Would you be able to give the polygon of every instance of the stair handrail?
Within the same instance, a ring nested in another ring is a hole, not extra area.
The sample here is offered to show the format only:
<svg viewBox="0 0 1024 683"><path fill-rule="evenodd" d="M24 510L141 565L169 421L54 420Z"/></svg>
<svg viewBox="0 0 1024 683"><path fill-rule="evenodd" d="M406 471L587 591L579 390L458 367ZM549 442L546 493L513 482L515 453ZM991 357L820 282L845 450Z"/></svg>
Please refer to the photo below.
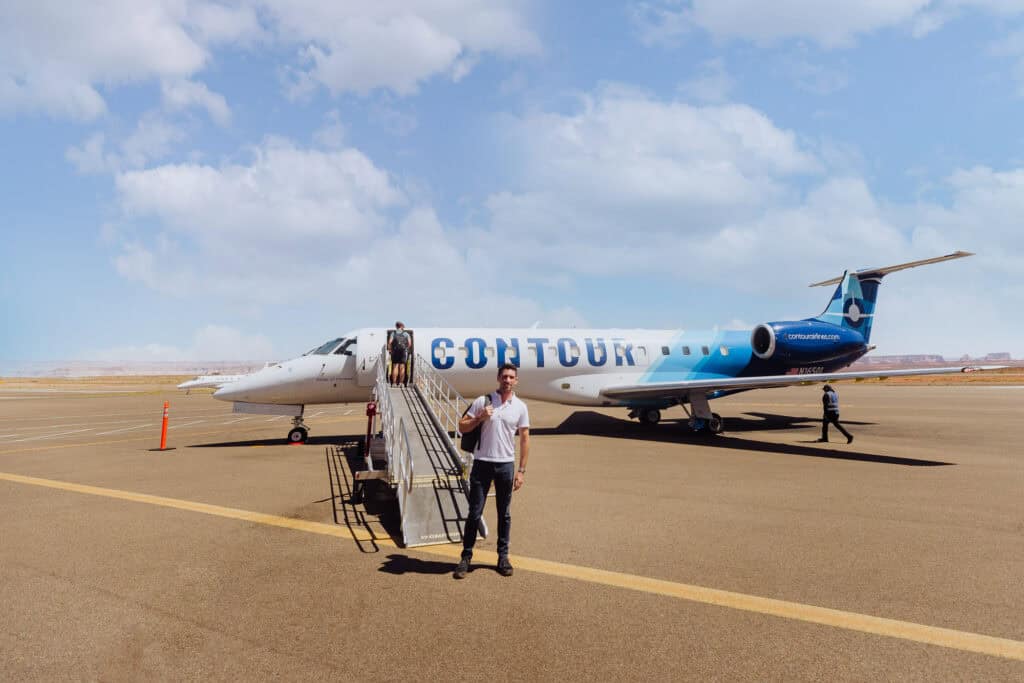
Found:
<svg viewBox="0 0 1024 683"><path fill-rule="evenodd" d="M405 497L411 489L414 475L414 469L408 435L403 418L399 418L398 425L395 424L394 409L388 389L388 384L383 362L379 359L374 393L377 403L382 435L384 439L389 481L398 488L403 524L405 513ZM385 358L386 346L382 351L381 359Z"/></svg>
<svg viewBox="0 0 1024 683"><path fill-rule="evenodd" d="M441 430L451 453L465 463L465 458L456 445L455 439L460 438L459 422L469 403L422 355L416 354L414 366L414 383L427 403Z"/></svg>

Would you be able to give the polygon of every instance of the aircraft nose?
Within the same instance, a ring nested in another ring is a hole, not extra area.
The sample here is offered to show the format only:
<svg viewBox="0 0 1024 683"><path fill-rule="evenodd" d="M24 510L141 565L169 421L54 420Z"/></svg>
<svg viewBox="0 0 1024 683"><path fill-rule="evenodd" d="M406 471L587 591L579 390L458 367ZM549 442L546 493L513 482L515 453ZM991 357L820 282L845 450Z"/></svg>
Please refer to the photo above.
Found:
<svg viewBox="0 0 1024 683"><path fill-rule="evenodd" d="M263 369L252 375L241 378L216 390L213 394L214 399L229 401L260 402L268 399L269 395L277 384L267 371L269 369Z"/></svg>
<svg viewBox="0 0 1024 683"><path fill-rule="evenodd" d="M225 386L218 389L212 394L213 397L220 400L229 401L242 400L237 396L241 395L237 386L245 383L245 380L240 380L232 384L232 386Z"/></svg>

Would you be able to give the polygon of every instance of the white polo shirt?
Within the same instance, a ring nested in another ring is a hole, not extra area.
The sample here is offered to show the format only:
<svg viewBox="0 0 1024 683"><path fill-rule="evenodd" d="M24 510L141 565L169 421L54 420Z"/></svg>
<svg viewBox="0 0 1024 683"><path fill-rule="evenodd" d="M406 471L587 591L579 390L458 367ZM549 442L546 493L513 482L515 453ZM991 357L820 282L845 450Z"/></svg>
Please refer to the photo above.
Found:
<svg viewBox="0 0 1024 683"><path fill-rule="evenodd" d="M474 460L493 462L515 462L515 436L518 429L530 427L527 405L513 394L503 404L499 393L495 391L489 395L494 411L490 419L483 422L479 447L474 454ZM486 397L481 396L474 401L467 414L475 418L484 412Z"/></svg>

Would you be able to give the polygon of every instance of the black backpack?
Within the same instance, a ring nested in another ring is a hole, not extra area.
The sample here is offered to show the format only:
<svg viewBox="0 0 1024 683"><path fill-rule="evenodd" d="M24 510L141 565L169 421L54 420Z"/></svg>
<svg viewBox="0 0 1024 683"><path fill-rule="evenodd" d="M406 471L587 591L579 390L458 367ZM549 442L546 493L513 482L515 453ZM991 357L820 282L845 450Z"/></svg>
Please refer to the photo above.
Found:
<svg viewBox="0 0 1024 683"><path fill-rule="evenodd" d="M482 422L473 429L461 435L460 444L461 450L472 453L475 452L479 445L483 424ZM468 414L471 404L463 414L463 418ZM490 394L487 394L485 400L490 403Z"/></svg>

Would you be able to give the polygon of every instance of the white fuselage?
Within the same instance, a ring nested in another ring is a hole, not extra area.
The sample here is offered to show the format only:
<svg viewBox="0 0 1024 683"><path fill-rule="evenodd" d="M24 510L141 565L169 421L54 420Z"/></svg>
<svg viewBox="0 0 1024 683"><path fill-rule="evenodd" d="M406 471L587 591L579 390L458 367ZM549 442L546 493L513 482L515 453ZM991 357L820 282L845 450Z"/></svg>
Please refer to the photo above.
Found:
<svg viewBox="0 0 1024 683"><path fill-rule="evenodd" d="M419 328L412 330L414 363L427 362L463 396L472 397L496 388L498 367L504 362L514 362L520 367L517 392L521 397L583 406L620 404L601 395L602 388L615 384L637 384L652 376L656 368L660 379L691 377L711 371L715 375L744 365L750 360L748 333L709 332L685 334L680 330ZM217 399L240 402L302 405L369 400L376 377L376 364L387 341L387 328L363 328L338 339L357 341L322 353L315 352L272 366L223 387L214 394Z"/></svg>

